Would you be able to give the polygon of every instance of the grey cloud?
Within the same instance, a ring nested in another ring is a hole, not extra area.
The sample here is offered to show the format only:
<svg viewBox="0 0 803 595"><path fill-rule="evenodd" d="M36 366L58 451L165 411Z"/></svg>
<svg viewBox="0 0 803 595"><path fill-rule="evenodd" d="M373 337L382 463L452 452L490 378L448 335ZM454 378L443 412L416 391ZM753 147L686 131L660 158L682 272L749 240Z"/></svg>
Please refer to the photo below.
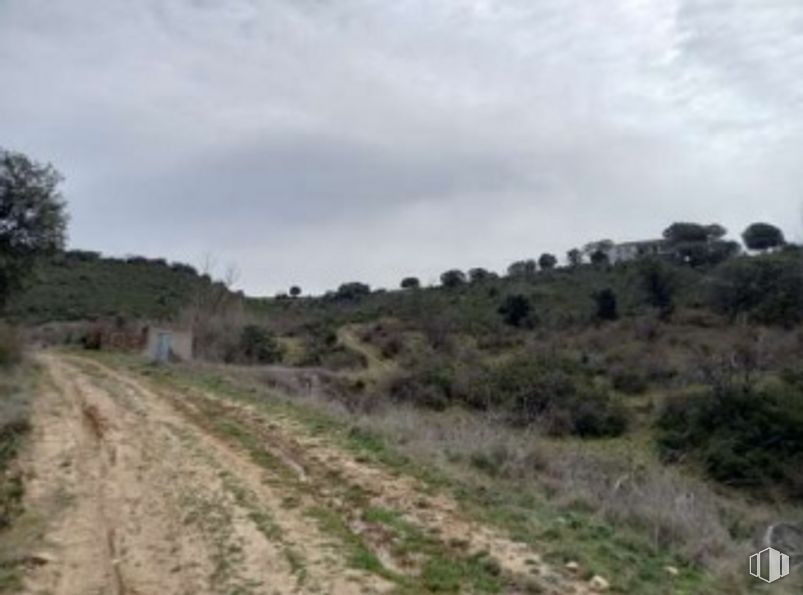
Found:
<svg viewBox="0 0 803 595"><path fill-rule="evenodd" d="M0 95L0 142L56 163L67 174L74 245L117 252L137 252L194 260L207 251L239 263L247 290L268 293L294 282L319 291L347 278L392 285L403 273L433 278L446 266L503 268L510 260L545 250L560 251L598 236L629 238L656 234L672 219L720 220L736 231L752 219L772 219L798 234L802 175L794 157L803 150L800 79L803 74L803 9L793 0L764 3L676 0L537 0L400 0L391 3L374 0L231 0L225 3L202 0L6 0L0 4L0 68L7 91Z"/></svg>

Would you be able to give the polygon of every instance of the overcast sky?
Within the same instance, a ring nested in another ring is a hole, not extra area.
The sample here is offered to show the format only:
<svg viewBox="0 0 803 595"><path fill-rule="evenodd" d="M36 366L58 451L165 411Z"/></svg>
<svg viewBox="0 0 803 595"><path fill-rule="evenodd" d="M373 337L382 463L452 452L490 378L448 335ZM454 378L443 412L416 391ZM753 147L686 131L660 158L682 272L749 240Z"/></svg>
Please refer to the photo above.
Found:
<svg viewBox="0 0 803 595"><path fill-rule="evenodd" d="M198 263L207 252L241 269L240 286L251 294L271 294L294 283L319 292L353 279L389 287L409 273L431 282L446 268L481 266L502 271L512 260L565 250L593 239L627 240L654 237L673 220L719 221L736 235L752 220L778 223L791 238L801 238L803 188L803 1L789 0L0 0L0 144L54 164L68 177L64 189L71 213L70 246L116 254L141 254Z"/></svg>

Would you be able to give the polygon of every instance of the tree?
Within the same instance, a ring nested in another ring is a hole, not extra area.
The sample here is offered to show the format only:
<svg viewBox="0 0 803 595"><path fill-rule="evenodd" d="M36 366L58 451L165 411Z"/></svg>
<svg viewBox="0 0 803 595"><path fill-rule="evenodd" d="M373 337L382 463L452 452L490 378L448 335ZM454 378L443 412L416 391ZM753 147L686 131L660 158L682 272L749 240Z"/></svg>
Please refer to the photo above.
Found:
<svg viewBox="0 0 803 595"><path fill-rule="evenodd" d="M25 279L40 258L63 249L65 243L67 218L64 200L58 188L64 177L50 164L44 165L33 161L24 154L0 149L0 309L4 306L11 293L21 288Z"/></svg>
<svg viewBox="0 0 803 595"><path fill-rule="evenodd" d="M528 320L532 307L529 300L526 296L519 294L507 296L498 309L498 313L502 316L505 323L511 326L520 327Z"/></svg>
<svg viewBox="0 0 803 595"><path fill-rule="evenodd" d="M532 277L537 273L537 263L531 259L513 262L508 268L508 276L516 278Z"/></svg>
<svg viewBox="0 0 803 595"><path fill-rule="evenodd" d="M607 252L602 250L603 249L598 249L590 254L590 259L592 264L599 267L608 265L610 263L610 259Z"/></svg>
<svg viewBox="0 0 803 595"><path fill-rule="evenodd" d="M554 268L557 264L557 259L554 255L547 253L543 253L539 258L538 263L542 270L550 270Z"/></svg>
<svg viewBox="0 0 803 595"><path fill-rule="evenodd" d="M674 297L676 289L676 280L673 272L668 264L655 258L641 260L638 271L646 302L649 306L658 309L660 318L664 321L670 317L674 309Z"/></svg>
<svg viewBox="0 0 803 595"><path fill-rule="evenodd" d="M582 252L590 258L592 257L594 253L603 252L606 256L615 245L613 241L609 239L605 239L587 243L583 248Z"/></svg>
<svg viewBox="0 0 803 595"><path fill-rule="evenodd" d="M673 224L663 231L663 235L677 260L693 267L716 264L738 253L739 249L738 244L721 239L727 234L726 228L716 223L706 225L687 222L678 222Z"/></svg>
<svg viewBox="0 0 803 595"><path fill-rule="evenodd" d="M798 256L779 253L750 258L739 258L726 263L714 271L709 288L709 303L714 310L733 319L743 315L752 321L765 324L775 324L792 327L803 320L803 269Z"/></svg>
<svg viewBox="0 0 803 595"><path fill-rule="evenodd" d="M573 268L579 267L583 262L583 255L581 251L577 248L573 248L567 252L567 260L570 266Z"/></svg>
<svg viewBox="0 0 803 595"><path fill-rule="evenodd" d="M469 270L468 275L469 280L473 283L478 283L492 279L496 277L494 273L483 268L477 267Z"/></svg>
<svg viewBox="0 0 803 595"><path fill-rule="evenodd" d="M335 299L346 300L355 300L370 294L371 290L369 285L359 282L350 282L342 284L334 295Z"/></svg>
<svg viewBox="0 0 803 595"><path fill-rule="evenodd" d="M607 288L594 293L592 296L595 302L596 308L595 317L599 320L610 321L617 320L619 316L618 311L617 299L615 294L612 289Z"/></svg>
<svg viewBox="0 0 803 595"><path fill-rule="evenodd" d="M716 226L712 225L708 226L696 223L686 222L675 222L663 231L663 237L671 244L677 244L689 242L708 242L711 232L718 233L722 226Z"/></svg>
<svg viewBox="0 0 803 595"><path fill-rule="evenodd" d="M767 223L758 222L752 224L746 228L742 235L743 240L748 249L764 251L782 246L785 244L784 236L781 230L775 226Z"/></svg>
<svg viewBox="0 0 803 595"><path fill-rule="evenodd" d="M420 288L420 280L416 277L409 276L411 277L406 277L401 281L400 286L403 289L416 289Z"/></svg>
<svg viewBox="0 0 803 595"><path fill-rule="evenodd" d="M453 269L443 273L440 278L442 285L447 288L455 288L464 285L466 282L466 275L461 270Z"/></svg>
<svg viewBox="0 0 803 595"><path fill-rule="evenodd" d="M282 349L272 334L262 327L253 324L245 326L242 330L240 338L240 350L244 358L250 363L272 363L281 359L282 355Z"/></svg>
<svg viewBox="0 0 803 595"><path fill-rule="evenodd" d="M289 291L289 295L294 298L296 298L300 296L302 292L301 288L295 285L290 287Z"/></svg>
<svg viewBox="0 0 803 595"><path fill-rule="evenodd" d="M710 241L722 239L727 233L727 229L723 226L719 224L714 223L705 226L708 238Z"/></svg>

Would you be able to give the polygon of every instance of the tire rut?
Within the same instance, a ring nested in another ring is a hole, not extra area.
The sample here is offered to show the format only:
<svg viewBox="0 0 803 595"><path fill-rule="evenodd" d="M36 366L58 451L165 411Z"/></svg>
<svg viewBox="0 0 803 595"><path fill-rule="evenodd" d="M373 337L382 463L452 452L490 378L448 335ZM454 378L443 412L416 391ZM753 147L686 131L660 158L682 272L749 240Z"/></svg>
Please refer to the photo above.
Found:
<svg viewBox="0 0 803 595"><path fill-rule="evenodd" d="M459 557L470 558L487 554L498 563L501 571L508 577L510 587L506 592L521 592L535 588L541 593L581 594L594 592L588 584L565 577L546 564L528 545L511 540L496 530L464 517L456 501L443 494L433 494L418 480L372 464L309 433L301 424L285 416L267 415L254 406L220 397L210 392L197 389L158 387L94 362L94 366L140 392L158 392L186 415L212 432L211 420L229 420L241 424L261 452L270 453L301 485L296 487L302 491L301 500L307 508L318 507L329 511L341 518L352 532L365 542L391 571L404 574L417 574L422 560L396 555L390 537L384 527L365 519L363 512L371 508L397 511L404 519Z"/></svg>
<svg viewBox="0 0 803 595"><path fill-rule="evenodd" d="M26 593L51 593L56 595L255 594L315 592L347 594L387 590L384 582L371 575L348 571L313 521L281 508L281 497L265 480L263 470L194 424L158 394L122 382L112 374L89 373L69 358L47 355L41 358L51 382L34 403L34 439L29 454L28 500L31 507L49 516L44 558L50 562L29 572L26 583Z"/></svg>

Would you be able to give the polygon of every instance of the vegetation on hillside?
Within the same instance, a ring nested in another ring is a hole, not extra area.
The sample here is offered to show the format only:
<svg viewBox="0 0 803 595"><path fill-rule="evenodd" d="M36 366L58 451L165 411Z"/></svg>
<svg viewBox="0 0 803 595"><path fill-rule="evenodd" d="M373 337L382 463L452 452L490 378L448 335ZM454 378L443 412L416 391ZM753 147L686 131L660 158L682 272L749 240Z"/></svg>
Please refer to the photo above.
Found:
<svg viewBox="0 0 803 595"><path fill-rule="evenodd" d="M185 306L191 303L199 291L208 291L214 283L208 275L201 275L190 265L134 256L125 258L104 257L94 252L73 250L55 256L40 264L33 280L26 289L10 302L8 312L12 318L29 323L39 323L53 321L76 321L123 317L135 319L165 320L175 318Z"/></svg>
<svg viewBox="0 0 803 595"><path fill-rule="evenodd" d="M514 262L503 276L479 267L445 270L437 287L423 287L416 277L401 278L399 291L376 290L353 280L320 297L304 296L298 285L274 299L245 298L185 265L141 258L113 259L82 251L62 253L41 266L37 282L10 303L11 314L30 323L58 320L173 320L194 329L197 356L213 362L299 366L304 390L347 410L350 421L376 426L392 439L394 412L405 412L417 421L407 438L416 444L434 440L430 454L473 469L507 492L505 506L532 513L534 504L525 498L534 484L555 508L573 516L589 509L620 530L652 535L655 552L680 557L684 564L717 567L767 521L803 500L801 412L803 337L803 253L770 224L754 224L744 231L747 254L720 226L682 222L671 225L646 254L619 261L613 243L603 239L569 251L566 267L550 254ZM749 519L741 513L748 499L760 496L769 503ZM462 419L463 429L433 440L431 435L451 419ZM612 553L591 554L596 537L572 543L590 557L601 555L610 566ZM532 438L549 447L534 454ZM700 545L698 527L705 526L709 536ZM688 492L700 498L692 504L681 504ZM460 438L466 427L480 435Z"/></svg>

